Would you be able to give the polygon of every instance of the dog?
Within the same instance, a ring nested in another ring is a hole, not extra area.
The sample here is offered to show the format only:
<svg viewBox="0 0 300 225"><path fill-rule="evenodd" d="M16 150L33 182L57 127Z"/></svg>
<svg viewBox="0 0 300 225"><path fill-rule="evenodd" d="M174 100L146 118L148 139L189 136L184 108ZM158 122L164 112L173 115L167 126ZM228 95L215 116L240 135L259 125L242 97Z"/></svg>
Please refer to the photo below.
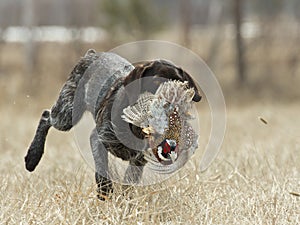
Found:
<svg viewBox="0 0 300 225"><path fill-rule="evenodd" d="M98 188L98 199L105 200L113 190L112 183L108 173L108 157L109 153L130 163L124 177L134 183L138 183L142 175L144 166L151 161L164 167L174 163L182 152L190 148L196 149L197 135L191 131L191 127L184 121L189 119L188 111L191 104L201 100L199 89L192 77L182 69L171 62L164 60L143 61L132 64L117 54L109 52L97 52L93 50L88 50L75 66L61 90L57 100L50 110L43 110L34 138L29 147L25 160L26 169L31 172L35 170L44 152L45 143L48 131L52 127L61 131L68 131L77 124L86 110L92 114L96 125L90 136L90 142L95 164L95 177ZM147 145L136 148L129 147L120 140L116 131L113 117L117 117L129 129L131 135ZM119 114L112 115L112 111L117 98L121 104ZM138 84L133 88L125 89L134 82ZM179 144L188 146L183 150L178 149ZM127 95L135 96L128 101ZM184 141L192 136L189 143ZM182 139L181 135L188 135Z"/></svg>

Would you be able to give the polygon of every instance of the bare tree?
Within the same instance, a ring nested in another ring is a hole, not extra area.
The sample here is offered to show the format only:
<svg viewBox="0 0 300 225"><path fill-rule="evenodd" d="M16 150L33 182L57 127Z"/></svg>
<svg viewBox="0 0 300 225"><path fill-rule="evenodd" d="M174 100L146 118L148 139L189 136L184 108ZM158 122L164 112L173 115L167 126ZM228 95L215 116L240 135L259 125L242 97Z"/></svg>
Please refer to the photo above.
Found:
<svg viewBox="0 0 300 225"><path fill-rule="evenodd" d="M181 24L182 42L185 46L189 47L191 43L190 43L191 17L191 1L189 0L181 0L180 3Z"/></svg>
<svg viewBox="0 0 300 225"><path fill-rule="evenodd" d="M244 45L241 30L242 32L242 23L243 13L242 6L243 0L234 0L234 11L235 33L236 55L236 69L237 73L238 81L241 84L245 83L246 79L245 68L244 49Z"/></svg>
<svg viewBox="0 0 300 225"><path fill-rule="evenodd" d="M34 44L32 28L34 21L34 5L33 0L23 0L23 26L27 28L28 29L27 38L24 48L25 52L24 57L25 55L25 63L26 71L28 74L32 74L34 69L35 63L35 48Z"/></svg>
<svg viewBox="0 0 300 225"><path fill-rule="evenodd" d="M222 24L223 14L223 5L220 1L216 0L213 0L209 2L208 24L209 26L213 27L213 36L212 36L209 49L207 59L208 64L213 67L215 65L218 55L220 46L222 42L223 35L224 29Z"/></svg>

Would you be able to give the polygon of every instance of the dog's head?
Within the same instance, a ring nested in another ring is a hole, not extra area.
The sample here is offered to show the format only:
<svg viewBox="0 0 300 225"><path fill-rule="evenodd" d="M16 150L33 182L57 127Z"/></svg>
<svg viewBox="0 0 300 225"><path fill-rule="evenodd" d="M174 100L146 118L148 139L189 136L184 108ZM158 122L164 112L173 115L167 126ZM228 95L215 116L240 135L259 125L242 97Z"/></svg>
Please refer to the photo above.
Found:
<svg viewBox="0 0 300 225"><path fill-rule="evenodd" d="M124 86L125 86L134 81L140 79L141 80L140 88L141 87L140 93L147 91L153 93L156 91L160 84L168 80L177 80L182 82L187 81L189 88L193 88L195 92L193 99L194 102L199 102L202 98L199 92L199 89L196 84L192 77L185 71L179 67L168 61L164 60L156 60L152 61L146 61L140 62L133 64L135 67L124 80ZM142 79L147 77L149 79Z"/></svg>

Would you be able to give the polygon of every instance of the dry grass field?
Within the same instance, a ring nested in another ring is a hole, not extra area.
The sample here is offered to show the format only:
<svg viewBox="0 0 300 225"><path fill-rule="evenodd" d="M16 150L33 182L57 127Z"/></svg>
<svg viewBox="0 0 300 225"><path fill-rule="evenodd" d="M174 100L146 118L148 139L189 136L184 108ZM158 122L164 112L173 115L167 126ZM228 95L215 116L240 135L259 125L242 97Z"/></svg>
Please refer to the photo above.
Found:
<svg viewBox="0 0 300 225"><path fill-rule="evenodd" d="M1 76L0 107L1 122L0 131L0 224L299 224L300 218L300 106L299 101L278 101L266 99L249 103L233 103L227 105L227 130L220 154L206 172L200 173L198 169L208 131L204 123L200 148L186 166L174 176L162 183L144 187L134 187L124 192L120 184L114 184L115 191L110 200L105 202L99 201L96 197L96 189L93 172L82 158L77 148L72 134L51 130L47 140L45 154L35 172L30 173L25 170L24 157L35 131L42 109L50 107L57 95L64 78L55 75L56 83L48 83L54 79L48 77L42 82L30 84L41 87L34 90L24 87L24 78L19 68L10 71L10 78ZM209 120L208 112L200 109L201 120L205 121ZM48 74L51 66L40 67L41 74ZM8 65L9 52L7 57L1 56L3 64ZM65 73L64 69L54 68ZM266 125L260 118L267 120ZM229 94L225 98L234 98Z"/></svg>

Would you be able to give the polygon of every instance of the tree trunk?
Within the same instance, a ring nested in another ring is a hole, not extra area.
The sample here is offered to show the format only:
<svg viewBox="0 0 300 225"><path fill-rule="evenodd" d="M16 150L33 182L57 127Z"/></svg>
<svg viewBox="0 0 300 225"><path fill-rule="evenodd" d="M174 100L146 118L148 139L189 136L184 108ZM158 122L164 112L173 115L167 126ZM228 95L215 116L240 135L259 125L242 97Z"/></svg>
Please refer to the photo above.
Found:
<svg viewBox="0 0 300 225"><path fill-rule="evenodd" d="M222 23L223 15L223 6L219 1L215 0L211 1L210 2L209 11L208 22L208 26L212 27L213 29L210 45L207 57L207 63L213 68L216 64L216 62L218 58L220 45L221 45L224 31Z"/></svg>
<svg viewBox="0 0 300 225"><path fill-rule="evenodd" d="M234 0L234 12L235 28L235 32L236 52L236 71L239 84L242 84L246 82L245 66L244 51L244 47L243 40L241 32L242 22L243 13L242 8L242 4L243 0Z"/></svg>
<svg viewBox="0 0 300 225"><path fill-rule="evenodd" d="M180 2L180 6L181 22L182 44L188 47L190 46L190 36L191 18L191 1L189 0L181 0Z"/></svg>
<svg viewBox="0 0 300 225"><path fill-rule="evenodd" d="M24 45L24 58L25 66L27 74L32 74L34 70L35 64L35 47L33 39L33 33L32 29L34 22L34 5L33 0L23 0L23 26L29 30L28 34L26 38L26 41Z"/></svg>

